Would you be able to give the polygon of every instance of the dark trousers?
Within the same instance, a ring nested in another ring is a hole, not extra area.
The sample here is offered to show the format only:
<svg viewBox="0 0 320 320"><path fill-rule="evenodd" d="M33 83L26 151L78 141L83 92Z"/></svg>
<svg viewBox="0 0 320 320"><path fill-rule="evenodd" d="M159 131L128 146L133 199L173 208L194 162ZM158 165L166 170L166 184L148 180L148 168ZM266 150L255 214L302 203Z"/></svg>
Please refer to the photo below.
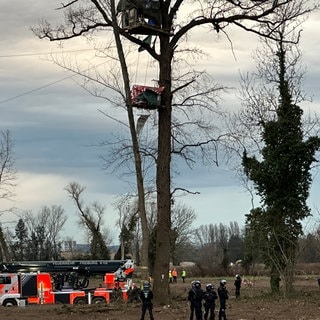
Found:
<svg viewBox="0 0 320 320"><path fill-rule="evenodd" d="M194 302L191 302L190 305L190 318L188 319L193 320L194 315L195 311L195 306Z"/></svg>
<svg viewBox="0 0 320 320"><path fill-rule="evenodd" d="M196 301L195 304L195 309L196 319L198 320L202 320L202 302L200 301Z"/></svg>
<svg viewBox="0 0 320 320"><path fill-rule="evenodd" d="M205 306L204 319L207 320L209 315L210 313L210 315L209 319L212 320L216 319L215 318L215 312L214 314L215 309L215 305L212 303L206 303Z"/></svg>
<svg viewBox="0 0 320 320"><path fill-rule="evenodd" d="M226 303L227 302L223 301L220 300L219 318L219 320L223 320L221 319L227 320L226 315Z"/></svg>
<svg viewBox="0 0 320 320"><path fill-rule="evenodd" d="M153 317L153 313L152 311L153 307L152 303L143 303L142 305L142 309L141 320L145 320L144 319L147 309L149 312L150 320L151 320L155 319Z"/></svg>

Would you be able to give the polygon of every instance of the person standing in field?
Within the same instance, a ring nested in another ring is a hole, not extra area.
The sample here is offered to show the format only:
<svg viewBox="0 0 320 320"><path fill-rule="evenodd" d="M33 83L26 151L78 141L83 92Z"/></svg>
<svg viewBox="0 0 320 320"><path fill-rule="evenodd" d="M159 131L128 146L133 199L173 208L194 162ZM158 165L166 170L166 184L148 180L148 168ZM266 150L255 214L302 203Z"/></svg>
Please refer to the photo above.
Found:
<svg viewBox="0 0 320 320"><path fill-rule="evenodd" d="M193 281L191 284L191 288L188 293L188 299L190 302L190 320L194 320L193 319L195 313L196 319L197 320L202 320L202 302L204 293L202 289L201 290L201 285L200 281Z"/></svg>
<svg viewBox="0 0 320 320"><path fill-rule="evenodd" d="M181 277L184 284L185 282L186 275L186 271L184 268L181 273Z"/></svg>
<svg viewBox="0 0 320 320"><path fill-rule="evenodd" d="M200 281L195 280L197 281L192 281L191 286L191 288L188 293L188 299L190 303L190 315L189 320L193 320L194 315L196 316L196 320L202 320L202 308L203 292L201 288L201 284Z"/></svg>
<svg viewBox="0 0 320 320"><path fill-rule="evenodd" d="M238 273L235 278L234 287L235 285L235 296L237 299L240 298L240 291L242 280L240 275Z"/></svg>
<svg viewBox="0 0 320 320"><path fill-rule="evenodd" d="M195 281L192 281L191 283L191 287L189 291L188 292L188 300L190 304L190 315L189 319L192 320L193 320L194 315L195 311Z"/></svg>
<svg viewBox="0 0 320 320"><path fill-rule="evenodd" d="M149 312L150 320L154 320L153 313L153 305L152 301L153 297L153 293L151 289L150 288L150 283L147 281L146 280L143 284L143 291L142 289L140 293L141 307L141 320L145 320L144 319L147 309Z"/></svg>
<svg viewBox="0 0 320 320"><path fill-rule="evenodd" d="M218 295L220 303L219 314L219 320L223 320L221 319L227 320L226 313L226 303L228 299L228 292L226 287L226 283L227 281L223 279L223 280L220 281L220 285L218 289Z"/></svg>
<svg viewBox="0 0 320 320"><path fill-rule="evenodd" d="M174 267L172 271L173 282L176 283L177 283L177 279L178 275L177 271Z"/></svg>
<svg viewBox="0 0 320 320"><path fill-rule="evenodd" d="M209 320L214 320L215 318L215 301L218 297L217 294L214 289L212 284L207 284L206 286L206 290L204 294L204 301L205 301L204 305L205 309L204 316L204 320L207 320L210 313L210 315Z"/></svg>

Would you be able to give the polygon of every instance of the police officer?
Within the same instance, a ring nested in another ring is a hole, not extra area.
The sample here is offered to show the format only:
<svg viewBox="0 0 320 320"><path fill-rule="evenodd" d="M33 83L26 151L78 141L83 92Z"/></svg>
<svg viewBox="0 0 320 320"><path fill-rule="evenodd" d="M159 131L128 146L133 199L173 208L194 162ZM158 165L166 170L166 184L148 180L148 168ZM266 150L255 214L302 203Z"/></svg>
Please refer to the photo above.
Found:
<svg viewBox="0 0 320 320"><path fill-rule="evenodd" d="M208 318L209 312L210 314L210 320L214 320L215 318L215 313L214 315L215 307L215 301L218 297L217 294L214 289L212 284L207 284L206 287L206 292L204 293L204 297L205 305L204 303L205 310L204 315L204 319L207 320Z"/></svg>
<svg viewBox="0 0 320 320"><path fill-rule="evenodd" d="M201 290L201 285L200 281L193 281L191 284L191 288L188 293L188 299L190 302L190 320L193 320L194 312L197 320L202 320L202 302L204 293L202 289Z"/></svg>
<svg viewBox="0 0 320 320"><path fill-rule="evenodd" d="M148 309L150 318L150 320L153 320L153 311L152 313L153 305L152 301L153 297L153 293L150 287L150 283L147 281L146 280L143 284L143 289L140 293L140 297L142 304L142 309L141 320L144 320L145 314L147 309Z"/></svg>
<svg viewBox="0 0 320 320"><path fill-rule="evenodd" d="M236 298L240 298L240 291L242 280L240 275L238 273L235 278L234 284L235 288L235 296Z"/></svg>
<svg viewBox="0 0 320 320"><path fill-rule="evenodd" d="M228 299L228 292L226 286L226 279L225 281L224 279L220 281L220 285L218 289L218 294L220 302L219 316L219 320L223 320L221 319L227 320L226 315L226 302Z"/></svg>
<svg viewBox="0 0 320 320"><path fill-rule="evenodd" d="M195 281L192 281L191 283L191 287L189 291L188 292L188 300L190 304L190 320L193 320L195 309Z"/></svg>
<svg viewBox="0 0 320 320"><path fill-rule="evenodd" d="M202 302L204 294L203 290L201 289L201 285L200 281L196 281L195 286L195 309L196 319L198 320L202 320Z"/></svg>

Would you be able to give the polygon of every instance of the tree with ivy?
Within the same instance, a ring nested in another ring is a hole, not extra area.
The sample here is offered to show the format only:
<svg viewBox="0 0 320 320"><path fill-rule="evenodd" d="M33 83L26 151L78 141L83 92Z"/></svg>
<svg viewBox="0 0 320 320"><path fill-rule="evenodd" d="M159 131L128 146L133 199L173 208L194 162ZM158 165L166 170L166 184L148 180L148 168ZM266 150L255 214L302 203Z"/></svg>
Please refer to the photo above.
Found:
<svg viewBox="0 0 320 320"><path fill-rule="evenodd" d="M276 77L279 96L274 118L260 123L262 127L262 140L264 144L261 154L262 159L258 160L255 156L249 156L245 150L242 160L243 167L248 178L253 181L257 192L261 199L262 206L251 211L247 218L247 224L255 233L261 241L264 260L266 264L270 269L270 285L273 293L279 292L281 277L284 281L285 295L292 290L294 267L297 253L299 236L303 233L301 221L310 215L310 210L306 204L312 179L311 172L311 166L316 161L315 154L320 147L320 138L316 136L305 137L302 122L303 110L293 101L294 90L288 74L290 67L286 58L292 45L286 44L284 28L279 34L279 41L277 41L275 56L277 61L277 72Z"/></svg>

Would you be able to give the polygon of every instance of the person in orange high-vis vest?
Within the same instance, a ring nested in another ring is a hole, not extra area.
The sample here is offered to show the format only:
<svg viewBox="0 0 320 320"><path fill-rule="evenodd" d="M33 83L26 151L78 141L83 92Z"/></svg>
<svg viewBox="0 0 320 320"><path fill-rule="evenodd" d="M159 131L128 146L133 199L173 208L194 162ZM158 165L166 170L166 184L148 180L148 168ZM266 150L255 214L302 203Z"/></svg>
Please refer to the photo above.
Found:
<svg viewBox="0 0 320 320"><path fill-rule="evenodd" d="M178 275L177 270L174 268L172 271L173 282L176 283L177 283L177 279Z"/></svg>

